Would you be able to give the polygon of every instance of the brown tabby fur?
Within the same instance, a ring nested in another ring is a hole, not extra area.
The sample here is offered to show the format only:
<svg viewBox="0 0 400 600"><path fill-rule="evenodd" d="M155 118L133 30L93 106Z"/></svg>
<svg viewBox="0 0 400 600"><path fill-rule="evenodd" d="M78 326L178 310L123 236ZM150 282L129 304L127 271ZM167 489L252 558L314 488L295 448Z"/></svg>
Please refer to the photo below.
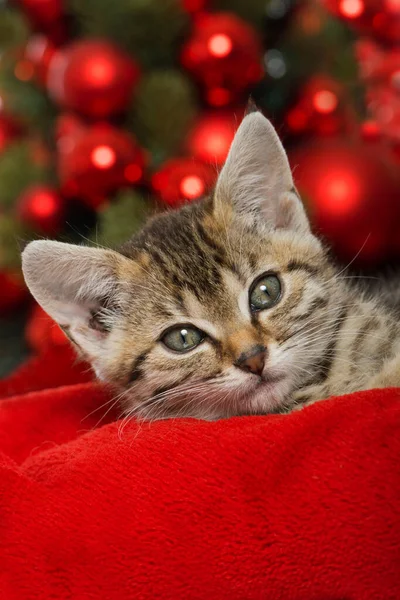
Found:
<svg viewBox="0 0 400 600"><path fill-rule="evenodd" d="M311 233L274 137L270 161L279 174L275 188L267 193L282 194L274 209L273 227L257 205L245 206L241 197L259 182L247 176L243 166L243 179L230 188L229 160L212 197L153 218L141 232L116 252L99 248L91 249L44 241L31 243L24 252L23 261L25 277L35 297L69 334L82 353L91 361L97 374L120 390L120 400L127 414L149 419L183 416L212 419L237 415L288 411L325 398L362 389L400 385L400 327L396 313L384 309L378 297L369 297L351 285L343 273L336 268L323 244ZM283 288L282 298L275 307L252 314L248 307L248 290L255 279L267 271L279 274ZM183 354L172 353L160 341L163 332L173 324L192 324L208 335L196 349ZM262 116L247 116L236 148L231 149L233 165L237 165L237 154L246 163L246 144L256 135L272 135L270 129L260 132ZM262 377L236 368L238 357L253 348L262 346L268 350ZM258 168L252 154L248 167Z"/></svg>

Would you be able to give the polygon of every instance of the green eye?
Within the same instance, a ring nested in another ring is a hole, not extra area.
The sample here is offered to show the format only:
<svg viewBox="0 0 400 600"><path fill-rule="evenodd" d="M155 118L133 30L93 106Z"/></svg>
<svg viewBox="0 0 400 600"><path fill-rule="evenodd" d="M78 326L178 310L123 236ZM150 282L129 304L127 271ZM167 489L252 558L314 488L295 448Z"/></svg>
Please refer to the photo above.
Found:
<svg viewBox="0 0 400 600"><path fill-rule="evenodd" d="M189 326L178 326L168 330L161 339L165 346L171 350L182 353L187 352L195 348L203 341L205 336L204 333L196 328Z"/></svg>
<svg viewBox="0 0 400 600"><path fill-rule="evenodd" d="M258 278L252 285L250 289L249 296L250 307L253 313L270 308L276 304L280 299L282 290L279 278L273 274L265 274Z"/></svg>

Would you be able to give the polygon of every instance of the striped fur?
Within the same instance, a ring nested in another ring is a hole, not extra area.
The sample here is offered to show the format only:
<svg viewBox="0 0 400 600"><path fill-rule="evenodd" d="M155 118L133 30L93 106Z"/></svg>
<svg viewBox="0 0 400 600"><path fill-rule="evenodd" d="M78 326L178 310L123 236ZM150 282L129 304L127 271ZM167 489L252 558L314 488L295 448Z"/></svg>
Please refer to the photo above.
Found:
<svg viewBox="0 0 400 600"><path fill-rule="evenodd" d="M269 153L268 159L274 166L272 185L263 184L268 179L261 170L252 177L248 177L248 169L258 168L253 155L257 152L257 136L273 135L260 115L250 115L250 130L242 125L236 137L236 145L212 197L153 218L138 235L116 251L75 247L76 257L66 264L75 251L53 242L32 242L23 253L24 273L32 292L45 309L63 326L84 355L91 361L99 377L113 384L120 392L120 400L127 415L150 419L184 416L206 419L222 418L237 415L288 411L331 396L368 388L400 385L400 325L395 309L386 307L379 296L366 293L350 284L344 273L336 268L324 246L310 231L303 208L295 192L285 159L275 136L273 142L279 151ZM278 274L282 285L282 297L274 307L253 314L249 306L249 289L256 278L269 271ZM192 324L205 333L205 339L197 348L184 354L173 353L160 342L163 331L175 324ZM267 354L262 378L238 368L238 359L253 347L266 347ZM238 183L233 174L239 161L243 179ZM249 130L253 141L248 153ZM251 200L246 208L246 192ZM264 200L271 192L275 198ZM74 276L78 263L82 265Z"/></svg>

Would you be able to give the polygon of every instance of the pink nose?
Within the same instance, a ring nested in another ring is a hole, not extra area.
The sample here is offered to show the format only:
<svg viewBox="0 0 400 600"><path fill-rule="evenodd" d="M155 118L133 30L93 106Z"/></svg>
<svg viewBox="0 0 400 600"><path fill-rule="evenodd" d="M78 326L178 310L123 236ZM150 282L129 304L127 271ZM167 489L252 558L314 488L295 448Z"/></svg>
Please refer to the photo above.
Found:
<svg viewBox="0 0 400 600"><path fill-rule="evenodd" d="M241 354L236 362L236 366L247 372L250 372L257 375L261 375L263 371L265 365L266 353L266 348L263 346L256 346L248 352Z"/></svg>

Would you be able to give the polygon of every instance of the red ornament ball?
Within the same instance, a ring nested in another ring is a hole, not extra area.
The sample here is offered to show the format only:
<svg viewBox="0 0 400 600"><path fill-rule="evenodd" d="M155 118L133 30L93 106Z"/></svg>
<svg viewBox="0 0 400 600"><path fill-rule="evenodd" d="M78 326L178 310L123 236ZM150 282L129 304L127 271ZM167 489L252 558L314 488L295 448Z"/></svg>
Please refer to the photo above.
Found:
<svg viewBox="0 0 400 600"><path fill-rule="evenodd" d="M377 122L373 120L366 120L361 124L360 128L360 132L363 140L367 142L376 142L382 138L382 132Z"/></svg>
<svg viewBox="0 0 400 600"><path fill-rule="evenodd" d="M300 95L300 99L294 107L290 109L286 116L286 123L292 134L314 134L322 136L333 135L346 130L348 123L348 119L342 108L343 90L341 86L333 79L325 76L316 76L309 81L304 87Z"/></svg>
<svg viewBox="0 0 400 600"><path fill-rule="evenodd" d="M6 114L0 114L0 153L7 148L7 146L11 143L22 134L22 128L20 124L12 117ZM1 98L0 100L0 109L1 107Z"/></svg>
<svg viewBox="0 0 400 600"><path fill-rule="evenodd" d="M263 74L262 63L262 46L257 33L251 26L233 14L227 13L202 13L196 18L192 35L185 43L181 55L182 64L200 83L204 89L207 102L213 106L218 107L232 103L241 93L260 80Z"/></svg>
<svg viewBox="0 0 400 600"><path fill-rule="evenodd" d="M65 216L65 202L56 189L43 185L35 185L26 189L19 198L17 202L17 213L20 220L29 227L39 231L41 233L48 235L54 235L59 233L62 228Z"/></svg>
<svg viewBox="0 0 400 600"><path fill-rule="evenodd" d="M14 311L21 307L26 302L29 297L29 293L20 274L15 272L5 270L7 271L0 271L0 288L1 292L0 297L0 315L5 315Z"/></svg>
<svg viewBox="0 0 400 600"><path fill-rule="evenodd" d="M64 119L64 123L58 126L58 170L63 192L68 197L79 197L95 208L105 201L108 195L120 187L136 184L142 181L145 165L145 155L132 136L107 124L97 124L90 127L85 127L72 120ZM64 129L64 136L59 133Z"/></svg>
<svg viewBox="0 0 400 600"><path fill-rule="evenodd" d="M388 50L383 49L375 43L368 40L361 40L356 45L356 53L359 63L361 75L366 85L366 102L370 116L379 129L381 134L395 144L400 144L400 49L396 48Z"/></svg>
<svg viewBox="0 0 400 600"><path fill-rule="evenodd" d="M45 313L39 305L34 305L31 315L26 326L25 336L29 345L35 352L40 353L51 347L58 346L68 346L69 341L63 332L50 316Z"/></svg>
<svg viewBox="0 0 400 600"><path fill-rule="evenodd" d="M167 204L173 206L177 206L186 202L197 199L206 195L209 193L216 180L216 171L210 166L190 158L178 158L166 162L153 176L151 181L152 187L156 194Z"/></svg>
<svg viewBox="0 0 400 600"><path fill-rule="evenodd" d="M206 9L208 4L209 4L209 0L181 0L183 8L189 13L193 14Z"/></svg>
<svg viewBox="0 0 400 600"><path fill-rule="evenodd" d="M136 85L139 79L139 68L129 55L108 42L93 40L85 40L74 43L55 54L50 63L48 73L48 87L50 95L63 107L73 110L85 116L93 118L104 118L126 110Z"/></svg>
<svg viewBox="0 0 400 600"><path fill-rule="evenodd" d="M60 20L63 14L63 0L17 0L18 4L34 26L40 28L47 28L53 25Z"/></svg>
<svg viewBox="0 0 400 600"><path fill-rule="evenodd" d="M384 42L391 44L395 44L400 42L400 8L398 0L324 0L325 6L336 16L344 20L351 26L360 33L374 37Z"/></svg>
<svg viewBox="0 0 400 600"><path fill-rule="evenodd" d="M367 105L369 112L379 126L381 131L387 138L395 143L400 143L400 94L388 86L376 86L369 89L366 93Z"/></svg>
<svg viewBox="0 0 400 600"><path fill-rule="evenodd" d="M358 143L352 144L342 139L322 141L297 148L290 158L296 181L296 185L308 208L315 231L321 233L332 245L338 256L345 261L351 261L357 256L354 264L372 264L377 263L390 253L391 240L400 218L400 208L397 200L398 186L387 166L373 147Z"/></svg>
<svg viewBox="0 0 400 600"><path fill-rule="evenodd" d="M187 139L187 145L188 153L201 161L215 165L222 165L227 157L236 130L240 123L241 118L237 119L233 113L227 113L211 112L205 114L199 118L190 132Z"/></svg>

